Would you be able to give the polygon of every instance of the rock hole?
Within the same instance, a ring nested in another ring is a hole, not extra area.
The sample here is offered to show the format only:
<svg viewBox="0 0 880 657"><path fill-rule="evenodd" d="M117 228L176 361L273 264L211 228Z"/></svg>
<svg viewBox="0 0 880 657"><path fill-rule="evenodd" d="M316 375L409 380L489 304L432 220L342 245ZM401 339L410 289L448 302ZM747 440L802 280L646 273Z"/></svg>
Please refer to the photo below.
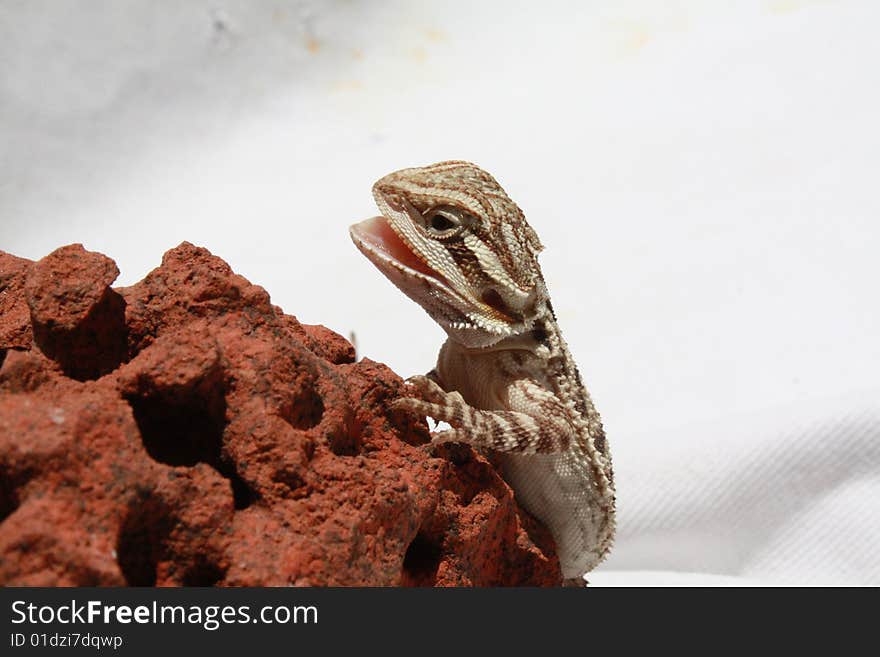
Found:
<svg viewBox="0 0 880 657"><path fill-rule="evenodd" d="M324 413L324 403L312 385L305 386L286 403L280 408L280 416L295 429L307 430L319 425Z"/></svg>
<svg viewBox="0 0 880 657"><path fill-rule="evenodd" d="M230 481L235 508L240 510L248 507L258 497L239 476L235 467L222 453L222 438L226 423L226 402L222 371L218 371L191 388L180 388L172 390L152 391L149 395L135 394L127 396L146 451L155 460L166 465L191 467L200 462L209 465Z"/></svg>
<svg viewBox="0 0 880 657"><path fill-rule="evenodd" d="M221 475L227 478L230 482L233 495L234 509L241 510L248 508L259 498L257 494L244 480L238 473L233 465L229 462L225 460L221 460L215 467Z"/></svg>
<svg viewBox="0 0 880 657"><path fill-rule="evenodd" d="M145 493L130 506L121 527L116 548L118 564L128 586L155 586L157 578L157 568L165 539L170 531L171 519L168 510L164 504Z"/></svg>
<svg viewBox="0 0 880 657"><path fill-rule="evenodd" d="M199 462L208 463L216 467L220 460L222 434L225 423L225 401L222 394L216 396L212 390L207 395L181 391L179 395L159 394L143 397L129 397L129 401L146 450L155 461L174 466L192 466Z"/></svg>
<svg viewBox="0 0 880 657"><path fill-rule="evenodd" d="M404 557L401 586L420 587L433 586L436 582L438 569L440 564L442 553L442 542L424 532L420 531L409 545Z"/></svg>
<svg viewBox="0 0 880 657"><path fill-rule="evenodd" d="M64 330L49 323L33 321L34 341L44 354L59 365L66 376L79 381L95 380L113 371L128 359L128 331L125 321L125 302L122 296L108 287L100 300L74 329Z"/></svg>
<svg viewBox="0 0 880 657"><path fill-rule="evenodd" d="M217 564L201 554L194 563L188 567L184 574L182 582L183 586L192 587L208 587L215 586L225 577L226 571Z"/></svg>
<svg viewBox="0 0 880 657"><path fill-rule="evenodd" d="M357 426L347 426L340 422L338 425L329 427L325 434L325 438L331 452L337 456L355 456L360 453L361 443L361 437Z"/></svg>
<svg viewBox="0 0 880 657"><path fill-rule="evenodd" d="M19 507L20 503L16 490L16 488L13 484L12 479L4 469L0 469L0 523L10 516Z"/></svg>
<svg viewBox="0 0 880 657"><path fill-rule="evenodd" d="M304 496L307 492L307 485L302 473L299 469L292 466L287 467L283 466L275 471L272 475L272 481L284 485L288 490L293 498Z"/></svg>
<svg viewBox="0 0 880 657"><path fill-rule="evenodd" d="M7 349L0 349L0 368L2 368L4 362L6 357Z"/></svg>

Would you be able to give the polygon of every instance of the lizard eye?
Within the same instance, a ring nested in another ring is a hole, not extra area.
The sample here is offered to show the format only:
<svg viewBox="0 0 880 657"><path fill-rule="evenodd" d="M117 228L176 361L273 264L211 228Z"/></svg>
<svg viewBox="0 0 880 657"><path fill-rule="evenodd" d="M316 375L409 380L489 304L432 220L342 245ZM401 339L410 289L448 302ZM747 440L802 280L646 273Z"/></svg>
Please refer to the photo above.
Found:
<svg viewBox="0 0 880 657"><path fill-rule="evenodd" d="M456 227L456 223L442 213L438 212L431 217L430 225L433 230L440 232Z"/></svg>
<svg viewBox="0 0 880 657"><path fill-rule="evenodd" d="M473 223L470 217L457 208L451 206L441 205L431 209L424 214L425 226L428 232L437 237L448 238L456 235L463 229L469 226Z"/></svg>

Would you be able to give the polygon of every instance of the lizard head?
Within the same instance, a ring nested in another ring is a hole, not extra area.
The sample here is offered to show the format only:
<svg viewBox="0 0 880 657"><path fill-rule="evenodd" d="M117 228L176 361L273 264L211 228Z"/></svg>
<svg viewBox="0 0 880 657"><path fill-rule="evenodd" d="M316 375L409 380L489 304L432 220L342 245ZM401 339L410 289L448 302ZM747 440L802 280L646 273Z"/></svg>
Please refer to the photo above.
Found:
<svg viewBox="0 0 880 657"><path fill-rule="evenodd" d="M470 347L490 346L504 338L530 330L547 296L537 259L542 246L520 209L508 196L493 177L475 165L460 161L447 161L424 167L404 169L383 177L373 187L373 194L382 216L353 225L350 230L354 243L395 285L424 308L452 339Z"/></svg>

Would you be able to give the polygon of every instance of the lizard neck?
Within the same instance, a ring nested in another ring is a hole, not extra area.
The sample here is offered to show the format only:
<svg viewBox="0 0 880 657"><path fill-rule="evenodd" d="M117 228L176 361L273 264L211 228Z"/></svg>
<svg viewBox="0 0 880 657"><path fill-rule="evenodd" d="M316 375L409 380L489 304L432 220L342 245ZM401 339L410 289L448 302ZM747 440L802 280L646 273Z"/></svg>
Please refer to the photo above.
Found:
<svg viewBox="0 0 880 657"><path fill-rule="evenodd" d="M460 352L464 358L492 354L527 352L538 358L532 361L541 371L535 373L535 378L545 381L549 388L572 407L581 421L591 424L601 432L601 421L559 327L552 305L548 298L542 298L536 308L536 314L528 323L529 329L502 339L488 346L465 346L450 337L445 348Z"/></svg>

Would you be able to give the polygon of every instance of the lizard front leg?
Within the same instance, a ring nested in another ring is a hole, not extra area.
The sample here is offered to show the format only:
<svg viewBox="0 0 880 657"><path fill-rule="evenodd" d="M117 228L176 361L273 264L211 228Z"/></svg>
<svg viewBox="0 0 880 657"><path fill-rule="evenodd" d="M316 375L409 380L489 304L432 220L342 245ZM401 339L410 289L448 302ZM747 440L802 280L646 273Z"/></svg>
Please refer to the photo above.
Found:
<svg viewBox="0 0 880 657"><path fill-rule="evenodd" d="M571 411L552 393L530 379L522 379L511 383L507 391L508 404L511 410L482 410L469 405L457 391L447 392L433 379L422 375L411 377L407 382L418 392L419 398L406 397L393 401L393 408L404 409L448 423L453 428L435 434L432 441L436 444L455 442L512 453L525 454L564 452L576 438L577 432L571 421Z"/></svg>

